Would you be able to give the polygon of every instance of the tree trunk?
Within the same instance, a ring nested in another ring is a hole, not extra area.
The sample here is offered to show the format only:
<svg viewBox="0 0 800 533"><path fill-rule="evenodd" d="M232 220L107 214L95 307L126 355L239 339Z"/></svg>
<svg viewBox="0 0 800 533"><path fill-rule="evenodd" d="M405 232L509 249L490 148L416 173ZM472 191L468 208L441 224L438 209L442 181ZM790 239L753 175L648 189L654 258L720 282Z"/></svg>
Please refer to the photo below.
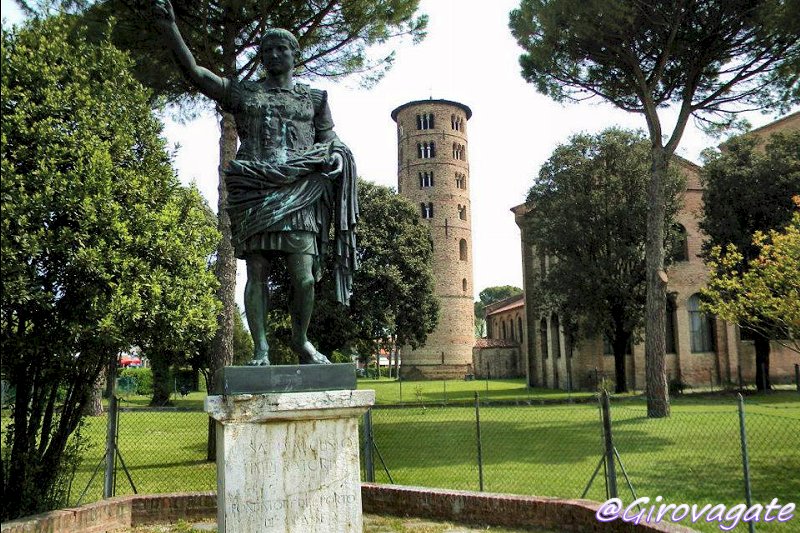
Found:
<svg viewBox="0 0 800 533"><path fill-rule="evenodd" d="M237 136L234 118L229 113L221 112L220 161L219 171L218 228L221 234L221 239L217 249L215 272L219 282L218 297L222 305L222 310L218 318L218 328L212 344L211 375L217 370L233 363L233 347L234 315L237 311L235 303L236 270L237 266L231 241L231 231L230 220L227 210L227 191L224 178L224 170L235 155L237 147ZM216 454L214 425L210 423L207 447L207 458L211 461L215 460Z"/></svg>
<svg viewBox="0 0 800 533"><path fill-rule="evenodd" d="M658 142L654 142L652 148L652 172L647 194L648 198L646 253L647 285L645 339L645 368L648 418L659 418L669 416L670 410L666 371L666 346L665 337L666 315L666 281L664 271L664 220L666 208L664 186L668 164L666 150Z"/></svg>
<svg viewBox="0 0 800 533"><path fill-rule="evenodd" d="M771 390L771 385L769 375L770 339L758 331L754 331L754 343L756 362L756 382L757 390L762 391Z"/></svg>
<svg viewBox="0 0 800 533"><path fill-rule="evenodd" d="M104 379L103 372L101 372L96 381L92 391L91 397L86 406L85 413L88 416L101 416L103 412L102 400L104 393L106 379Z"/></svg>
<svg viewBox="0 0 800 533"><path fill-rule="evenodd" d="M231 229L230 220L227 210L227 191L224 178L224 169L235 156L237 146L237 135L233 116L223 112L221 122L219 182L218 189L219 196L218 203L218 228L221 234L221 239L218 245L215 272L220 284L218 295L223 307L218 320L218 328L212 344L212 354L213 370L232 364L233 360L233 340L235 303L236 264L231 238Z"/></svg>
<svg viewBox="0 0 800 533"><path fill-rule="evenodd" d="M116 379L119 354L114 352L109 358L109 360L104 369L106 375L105 380L105 387L103 391L103 398L109 399L114 392L115 379Z"/></svg>
<svg viewBox="0 0 800 533"><path fill-rule="evenodd" d="M152 406L167 406L170 402L170 396L171 386L169 372L171 364L170 363L171 359L167 353L161 353L156 356L151 358L151 365L153 377L153 395L150 404Z"/></svg>
<svg viewBox="0 0 800 533"><path fill-rule="evenodd" d="M626 373L626 354L629 343L630 335L622 333L617 333L614 338L612 344L614 354L615 374L615 393L623 393L628 392Z"/></svg>

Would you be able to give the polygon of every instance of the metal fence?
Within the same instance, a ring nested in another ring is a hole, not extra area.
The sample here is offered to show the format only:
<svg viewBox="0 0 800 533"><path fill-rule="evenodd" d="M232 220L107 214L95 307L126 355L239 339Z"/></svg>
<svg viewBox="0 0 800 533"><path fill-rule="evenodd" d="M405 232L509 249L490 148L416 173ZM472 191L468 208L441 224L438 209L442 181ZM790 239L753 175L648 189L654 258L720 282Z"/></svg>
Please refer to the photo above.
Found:
<svg viewBox="0 0 800 533"><path fill-rule="evenodd" d="M482 403L458 407L447 405L395 408L373 407L365 425L364 478L377 482L570 498L583 497L600 501L616 495L628 503L642 496L673 503L723 503L729 506L745 502L768 504L776 497L781 503L796 502L800 486L800 404L771 403L769 393L744 402L731 395L673 406L670 418L648 418L645 399L612 399L591 403L558 405ZM767 524L768 530L781 524Z"/></svg>
<svg viewBox="0 0 800 533"><path fill-rule="evenodd" d="M600 502L615 494L628 503L640 495L677 503L745 503L749 485L752 501L764 504L777 497L783 503L796 499L800 489L800 402L773 401L773 394L752 396L744 403L732 395L687 399L673 406L670 418L648 419L645 400L638 398L605 398L605 403L594 398L584 402L555 404L523 400L514 402L484 401L476 394L474 401L463 403L374 406L361 423L362 479L385 483L569 498L586 497ZM107 416L92 417L81 431L89 444L71 488L71 503L84 503L113 495L215 490L216 466L206 458L208 415L200 410L132 408L123 405L117 410L116 427Z"/></svg>

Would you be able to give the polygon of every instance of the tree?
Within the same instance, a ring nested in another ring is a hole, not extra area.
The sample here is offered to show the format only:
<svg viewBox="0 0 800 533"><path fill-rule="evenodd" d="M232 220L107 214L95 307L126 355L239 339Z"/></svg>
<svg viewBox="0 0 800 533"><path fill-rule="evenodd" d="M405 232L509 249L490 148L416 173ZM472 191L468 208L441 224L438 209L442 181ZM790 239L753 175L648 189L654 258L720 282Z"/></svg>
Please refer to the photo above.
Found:
<svg viewBox="0 0 800 533"><path fill-rule="evenodd" d="M756 138L742 136L726 143L724 152L710 155L700 174L704 184L703 201L703 218L699 226L709 236L704 245L704 255L712 271L712 291L732 300L726 304L718 300L713 307L723 310L725 315L738 317L735 321L753 334L756 356L756 379L759 389L769 385L769 368L770 340L779 338L787 333L782 325L783 319L768 311L760 320L755 314L741 315L728 313L736 307L741 294L733 287L725 288L727 283L754 283L768 272L749 272L762 269L773 260L769 255L775 252L765 239L765 234L782 228L791 222L793 207L792 196L800 192L800 131L787 134L777 134L771 137L764 150L759 151ZM750 309L754 313L758 309L754 294Z"/></svg>
<svg viewBox="0 0 800 533"><path fill-rule="evenodd" d="M549 268L536 277L531 290L542 314L558 313L574 332L584 338L602 335L609 340L614 352L616 392L626 392L625 357L630 343L643 323L646 299L646 263L645 259L647 204L647 184L649 176L649 149L647 141L641 134L617 129L609 129L597 135L578 134L571 138L568 144L559 146L541 169L538 179L528 193L527 203L531 208L525 218L526 235L541 257L550 256ZM668 174L666 189L667 206L662 224L668 229L679 206L678 195L684 184L680 173L673 171Z"/></svg>
<svg viewBox="0 0 800 533"><path fill-rule="evenodd" d="M626 0L521 0L520 7L510 14L510 30L525 52L520 58L523 78L536 85L537 90L559 101L576 101L593 97L603 98L621 109L644 115L651 146L651 173L648 189L646 343L646 389L649 418L670 415L665 362L666 283L663 222L666 208L665 183L668 164L680 142L688 120L693 116L711 129L731 124L739 111L789 105L800 101L800 79L797 68L800 64L800 20L797 16L800 0L668 0L645 2ZM660 109L674 105L678 115L671 133L663 127Z"/></svg>
<svg viewBox="0 0 800 533"><path fill-rule="evenodd" d="M744 271L740 270L745 258L734 245L729 245L725 251L719 246L712 248L709 254L711 273L708 285L703 294L707 300L703 306L707 311L767 337L779 331L778 343L800 354L800 197L795 196L794 200L797 207L789 224L782 231L770 230L767 234L756 230L752 243L759 253L749 261L751 267ZM769 382L769 377L765 374L762 378Z"/></svg>
<svg viewBox="0 0 800 533"><path fill-rule="evenodd" d="M390 188L359 179L358 183L360 218L358 227L357 250L359 266L353 277L353 292L349 307L342 306L335 299L332 257L328 258L317 293L317 302L308 334L324 353L357 351L362 354L373 354L380 348L390 348L392 344L416 347L422 345L437 324L439 304L434 292L432 239L428 228L420 222L417 210L408 200L398 195ZM274 331L279 338L271 338L271 351L288 325L281 317L286 306L289 284L281 268L271 274L273 312L269 315L276 321Z"/></svg>
<svg viewBox="0 0 800 533"><path fill-rule="evenodd" d="M2 231L3 289L0 310L2 338L2 375L17 391L2 453L2 520L63 506L69 476L78 462L79 427L97 377L110 358L137 342L142 331L164 330L169 315L185 315L168 331L180 339L185 331L203 330L203 323L213 328L217 306L212 304L214 280L192 266L205 263L218 237L212 223L188 217L193 223L182 220L179 206L194 205L199 195L178 185L160 134L161 126L149 109L149 95L130 74L130 60L107 40L89 45L80 26L68 17L58 17L2 32ZM174 237L175 225L204 237L187 240L187 232ZM170 263L177 254L187 256L180 269Z"/></svg>
<svg viewBox="0 0 800 533"><path fill-rule="evenodd" d="M210 340L216 329L216 318L221 305L214 295L219 283L209 267L210 259L219 238L219 233L215 230L216 218L196 187L176 188L163 210L158 225L149 230L143 241L147 245L141 252L153 254L155 260L150 266L149 275L153 282L149 299L152 312L136 322L136 344L144 350L151 362L153 372L154 392L150 405L159 406L168 405L174 385L170 380L170 367L184 362L199 345Z"/></svg>
<svg viewBox="0 0 800 533"><path fill-rule="evenodd" d="M488 305L510 297L522 294L523 291L519 287L508 285L496 286L486 288L479 293L479 300L474 303L475 325L476 337L483 337L486 333L486 329L485 310Z"/></svg>

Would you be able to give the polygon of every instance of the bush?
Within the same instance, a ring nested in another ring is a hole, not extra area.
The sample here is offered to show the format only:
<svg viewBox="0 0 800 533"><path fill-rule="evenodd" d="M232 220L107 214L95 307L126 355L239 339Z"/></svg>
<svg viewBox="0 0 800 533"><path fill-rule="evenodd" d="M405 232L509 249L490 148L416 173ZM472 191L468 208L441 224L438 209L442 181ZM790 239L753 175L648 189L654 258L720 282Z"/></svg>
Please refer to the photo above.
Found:
<svg viewBox="0 0 800 533"><path fill-rule="evenodd" d="M118 379L133 380L136 385L134 394L148 396L153 394L153 378L151 368L141 368L126 368L121 370L118 375Z"/></svg>

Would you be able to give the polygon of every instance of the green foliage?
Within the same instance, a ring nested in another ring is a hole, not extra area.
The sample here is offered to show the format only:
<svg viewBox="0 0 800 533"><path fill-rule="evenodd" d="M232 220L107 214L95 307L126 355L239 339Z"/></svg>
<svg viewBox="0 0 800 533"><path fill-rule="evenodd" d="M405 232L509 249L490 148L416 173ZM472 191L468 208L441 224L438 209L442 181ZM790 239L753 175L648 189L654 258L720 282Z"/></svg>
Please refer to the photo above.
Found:
<svg viewBox="0 0 800 533"><path fill-rule="evenodd" d="M543 167L527 198L530 210L525 219L525 235L539 256L549 256L549 268L534 277L530 290L539 314L558 312L565 330L579 332L582 337L604 335L611 340L616 358L623 358L630 340L643 324L646 292L646 267L645 256L647 205L647 187L649 179L649 144L641 134L617 129L609 129L597 135L580 134L571 138L568 144L559 146ZM670 199L663 225L668 228L679 206L679 194L685 184L676 168L669 175L666 198ZM617 392L624 390L624 366L617 369Z"/></svg>
<svg viewBox="0 0 800 533"><path fill-rule="evenodd" d="M753 243L753 236L757 231L766 232L783 228L791 221L793 209L792 196L800 192L800 131L786 134L779 133L772 136L763 151L757 148L758 139L748 136L737 137L726 143L724 152L709 153L701 174L703 185L703 217L699 226L708 237L703 246L706 258L715 246L724 248L731 244L744 256L740 269L747 269L749 261L758 256L761 248Z"/></svg>
<svg viewBox="0 0 800 533"><path fill-rule="evenodd" d="M797 0L715 0L700 2L605 0L523 0L510 16L510 30L525 53L519 58L523 77L536 86L538 91L560 101L599 96L628 111L653 114L658 106L671 103L686 105L681 113L695 113L708 119L721 118L733 103L759 107L783 104L785 108L798 101L797 65L800 60L800 24L796 15L800 4Z"/></svg>
<svg viewBox="0 0 800 533"><path fill-rule="evenodd" d="M708 255L711 272L707 288L702 292L706 299L704 306L706 310L742 327L761 332L765 336L777 336L781 344L800 353L800 196L795 196L796 209L789 224L782 231L770 230L768 234L756 230L751 245L758 250L758 254L747 261L748 268L742 269L745 258L732 243L725 251L719 246L712 248Z"/></svg>
<svg viewBox="0 0 800 533"><path fill-rule="evenodd" d="M118 379L131 379L135 384L135 394L140 395L152 395L153 391L153 376L151 368L140 367L138 368L125 368L118 372Z"/></svg>
<svg viewBox="0 0 800 533"><path fill-rule="evenodd" d="M69 467L67 442L79 425L96 379L110 355L134 345L179 345L213 331L216 306L212 292L214 281L206 275L206 261L218 237L209 213L195 188L181 188L173 172L160 133L161 126L149 110L148 94L130 74L130 60L107 41L88 45L81 27L68 17L57 17L2 32L2 271L2 376L17 389L17 402L8 431L10 452L3 462L3 520L50 509L49 495Z"/></svg>
<svg viewBox="0 0 800 533"><path fill-rule="evenodd" d="M218 0L203 4L188 0L173 0L177 23L198 63L220 76L235 76L245 79L263 76L259 62L258 51L263 28L284 27L298 37L302 53L297 65L297 74L306 77L339 77L356 74L365 85L377 82L394 61L394 50L382 55L373 54L369 49L407 35L415 42L424 39L428 16L417 14L419 0L402 0L265 3L257 0L236 1ZM119 20L113 37L116 44L131 53L136 61L136 76L158 96L189 103L184 96L197 94L196 88L190 85L183 76L153 25L148 9L149 2L139 3L122 0L96 1L91 9L83 11L85 19L97 27L103 27L108 18L114 16ZM72 1L73 7L80 11L85 2Z"/></svg>
<svg viewBox="0 0 800 533"><path fill-rule="evenodd" d="M777 271L767 274L767 265L777 266L781 262L771 255L777 251L763 239L763 234L781 229L790 223L793 210L792 196L800 192L800 132L773 135L762 151L757 146L758 140L746 135L727 142L725 152L709 155L701 174L703 185L703 218L699 226L708 236L704 249L705 258L713 271L709 295L713 304L706 308L717 312L750 330L754 341L758 388L769 387L769 372L770 340L792 335L785 324L788 316L775 313L770 299L758 292L776 290L776 296L791 295L791 287L773 286L774 276L781 276ZM792 259L789 251L780 251L783 261ZM757 308L764 304L763 315ZM765 272L750 272L755 268Z"/></svg>

